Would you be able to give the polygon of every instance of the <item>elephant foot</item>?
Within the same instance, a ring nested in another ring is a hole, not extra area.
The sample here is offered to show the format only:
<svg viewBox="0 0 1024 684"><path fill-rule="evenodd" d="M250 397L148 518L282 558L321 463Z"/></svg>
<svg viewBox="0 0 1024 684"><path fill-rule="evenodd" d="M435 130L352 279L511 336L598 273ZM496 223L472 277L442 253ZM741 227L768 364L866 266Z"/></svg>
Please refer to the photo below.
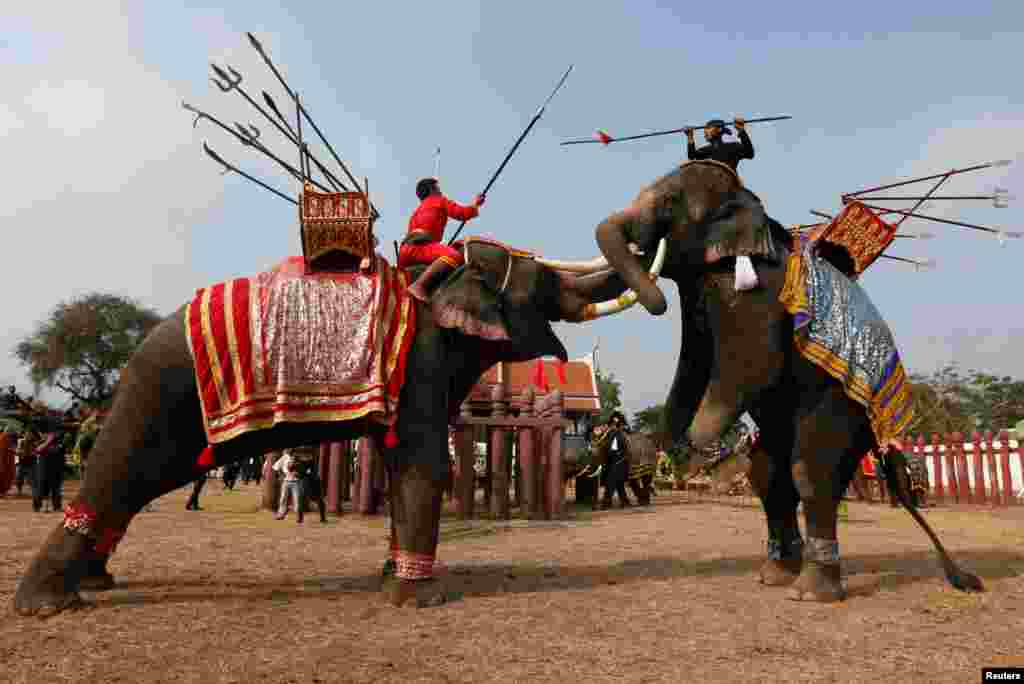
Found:
<svg viewBox="0 0 1024 684"><path fill-rule="evenodd" d="M391 578L385 582L383 589L389 602L396 607L400 607L410 600L414 601L417 608L435 607L445 604L447 600L443 582L436 579L416 580L403 580L395 578Z"/></svg>
<svg viewBox="0 0 1024 684"><path fill-rule="evenodd" d="M67 579L63 574L51 573L43 576L28 576L22 580L14 597L14 609L17 614L24 616L50 617L66 610L75 610L89 607L93 605L83 600L77 590L68 587Z"/></svg>
<svg viewBox="0 0 1024 684"><path fill-rule="evenodd" d="M801 556L783 559L768 559L761 567L759 573L759 582L766 586L787 586L793 583L799 577L803 563Z"/></svg>
<svg viewBox="0 0 1024 684"><path fill-rule="evenodd" d="M109 573L105 571L101 574L93 575L88 575L82 578L79 585L80 590L95 592L109 591L115 588L116 582L113 576Z"/></svg>
<svg viewBox="0 0 1024 684"><path fill-rule="evenodd" d="M799 601L812 601L826 603L841 601L847 599L847 592L841 581L840 564L823 564L815 562L809 562L804 567L802 571L789 591L789 599Z"/></svg>

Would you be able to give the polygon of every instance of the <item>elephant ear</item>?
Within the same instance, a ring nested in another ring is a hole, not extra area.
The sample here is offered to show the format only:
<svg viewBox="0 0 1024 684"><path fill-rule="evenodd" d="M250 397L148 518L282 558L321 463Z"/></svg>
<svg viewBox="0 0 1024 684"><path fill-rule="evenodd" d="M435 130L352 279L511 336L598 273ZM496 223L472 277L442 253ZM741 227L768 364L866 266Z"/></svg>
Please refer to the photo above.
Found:
<svg viewBox="0 0 1024 684"><path fill-rule="evenodd" d="M723 204L709 214L702 222L706 261L712 263L724 258L740 256L760 256L776 262L781 257L772 236L771 222L758 198L748 190L742 189L727 198Z"/></svg>
<svg viewBox="0 0 1024 684"><path fill-rule="evenodd" d="M475 251L472 262L461 267L441 285L431 298L431 305L435 320L440 327L459 330L464 334L492 341L506 341L510 339L508 328L503 312L501 296L495 283L496 265L490 263L494 259L480 258Z"/></svg>

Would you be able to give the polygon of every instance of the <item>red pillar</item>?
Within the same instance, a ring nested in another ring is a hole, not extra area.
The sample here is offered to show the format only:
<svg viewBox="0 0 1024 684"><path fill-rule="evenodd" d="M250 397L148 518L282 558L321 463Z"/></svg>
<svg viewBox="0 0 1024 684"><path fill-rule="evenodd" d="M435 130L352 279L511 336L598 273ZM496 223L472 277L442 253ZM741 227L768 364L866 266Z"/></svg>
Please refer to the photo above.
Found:
<svg viewBox="0 0 1024 684"><path fill-rule="evenodd" d="M994 507L1000 505L1000 499L998 481L999 480L995 456L994 437L991 430L987 430L984 435L985 442L987 447L985 452L984 469L989 478L989 483L986 489L988 500Z"/></svg>
<svg viewBox="0 0 1024 684"><path fill-rule="evenodd" d="M960 433L954 433L955 448L957 467L959 502L962 503L973 504L973 498L968 473L968 466L966 456L964 449L965 440L965 436Z"/></svg>
<svg viewBox="0 0 1024 684"><path fill-rule="evenodd" d="M982 449L982 437L976 430L972 435L972 440L974 448L973 455L973 466L975 482L973 489L974 497L974 503L981 504L985 504L987 501L984 479L984 452Z"/></svg>
<svg viewBox="0 0 1024 684"><path fill-rule="evenodd" d="M1013 501L1012 478L1012 474L1010 466L1010 458L1009 433L1004 430L999 433L1000 446L998 450L997 460L998 460L1002 477L1002 482L1001 501L1004 506L1010 505Z"/></svg>
<svg viewBox="0 0 1024 684"><path fill-rule="evenodd" d="M961 499L957 452L957 435L960 433L947 433L945 437L946 443L946 464L949 475L949 496L952 501L959 504Z"/></svg>
<svg viewBox="0 0 1024 684"><path fill-rule="evenodd" d="M941 447L940 437L937 433L933 433L931 438L933 470L935 478L934 487L934 492L936 500L941 499L945 500L945 472L942 455L940 451Z"/></svg>

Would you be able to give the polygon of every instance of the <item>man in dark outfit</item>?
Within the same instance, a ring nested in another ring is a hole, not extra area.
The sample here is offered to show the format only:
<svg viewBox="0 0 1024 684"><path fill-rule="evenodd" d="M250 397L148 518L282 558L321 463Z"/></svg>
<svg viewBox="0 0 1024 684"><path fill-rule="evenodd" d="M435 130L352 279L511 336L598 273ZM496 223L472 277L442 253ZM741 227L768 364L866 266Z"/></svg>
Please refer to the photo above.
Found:
<svg viewBox="0 0 1024 684"><path fill-rule="evenodd" d="M614 492L618 494L621 507L625 508L632 505L627 495L625 486L628 474L627 449L625 426L625 417L619 412L614 412L611 417L609 433L604 437L608 445L607 470L607 482L602 507L606 509L611 507Z"/></svg>
<svg viewBox="0 0 1024 684"><path fill-rule="evenodd" d="M693 129L686 129L688 160L709 159L723 163L736 171L740 160L747 159L753 159L755 155L754 148L746 131L744 119L737 117L735 121L740 142L723 142L722 138L723 134L732 134L730 130L722 119L715 119L707 122L704 129L704 134L708 144L698 149L695 145Z"/></svg>

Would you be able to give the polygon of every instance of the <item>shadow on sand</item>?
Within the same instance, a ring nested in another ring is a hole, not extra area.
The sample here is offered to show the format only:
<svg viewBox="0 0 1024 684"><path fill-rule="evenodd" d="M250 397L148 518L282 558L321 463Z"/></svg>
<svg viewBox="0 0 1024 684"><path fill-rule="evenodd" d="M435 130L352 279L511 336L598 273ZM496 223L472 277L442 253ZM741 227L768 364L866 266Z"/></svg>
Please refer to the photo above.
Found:
<svg viewBox="0 0 1024 684"><path fill-rule="evenodd" d="M760 555L706 560L694 560L660 557L632 560L610 565L568 565L529 563L452 563L445 577L445 589L453 598L490 596L508 593L536 593L593 589L600 586L689 577L708 577L754 575L764 560ZM319 596L378 592L381 587L381 577L375 574L359 576L318 576L298 582L250 581L221 581L214 585L207 581L166 581L142 580L121 582L110 592L90 596L98 606L136 604L140 605L241 600L282 602ZM859 554L844 558L844 571L851 596L869 596L882 588L889 589L942 578L942 571L932 551L917 551L895 554L870 555ZM965 569L988 581L1024 575L1024 554L998 549L981 549L957 553L955 559Z"/></svg>

